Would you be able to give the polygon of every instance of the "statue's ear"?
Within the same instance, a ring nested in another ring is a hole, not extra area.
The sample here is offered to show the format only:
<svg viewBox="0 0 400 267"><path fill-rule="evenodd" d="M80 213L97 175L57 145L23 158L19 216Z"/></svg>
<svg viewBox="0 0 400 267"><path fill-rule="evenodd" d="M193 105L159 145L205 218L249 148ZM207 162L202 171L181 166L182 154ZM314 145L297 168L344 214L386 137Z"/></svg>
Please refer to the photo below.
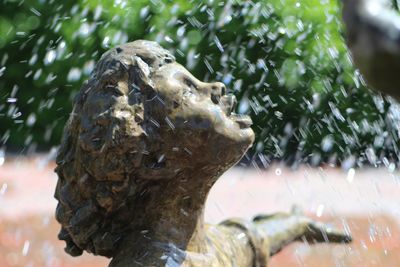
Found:
<svg viewBox="0 0 400 267"><path fill-rule="evenodd" d="M142 93L145 93L149 91L153 91L154 90L154 86L150 78L150 68L148 64L139 57L135 55L135 56L132 57L132 67L130 71L130 79L133 83L135 85L140 89Z"/></svg>

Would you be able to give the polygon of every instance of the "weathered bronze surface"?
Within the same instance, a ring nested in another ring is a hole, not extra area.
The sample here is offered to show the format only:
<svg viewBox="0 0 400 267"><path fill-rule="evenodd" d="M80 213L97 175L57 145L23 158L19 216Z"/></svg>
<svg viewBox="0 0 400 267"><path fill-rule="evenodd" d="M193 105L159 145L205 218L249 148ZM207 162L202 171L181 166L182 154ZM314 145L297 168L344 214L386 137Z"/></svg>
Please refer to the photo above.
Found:
<svg viewBox="0 0 400 267"><path fill-rule="evenodd" d="M111 266L266 266L269 257L292 241L306 239L312 242L348 242L351 238L295 213L256 217L252 222L233 218L218 225L208 225L204 223L204 206L209 190L220 176L238 161L252 144L254 139L250 117L233 114L236 101L234 96L226 94L225 86L221 83L205 83L196 79L183 67L176 63L172 54L155 43L147 41L136 41L112 49L103 55L90 78L82 87L74 102L74 108L66 127L57 159L58 182L55 194L58 204L55 217L63 225L58 237L67 242L66 251L73 256L81 255L83 251L112 258Z"/></svg>
<svg viewBox="0 0 400 267"><path fill-rule="evenodd" d="M346 27L347 43L350 49L355 63L369 84L375 89L391 95L400 99L400 15L390 6L393 2L397 4L397 1L381 0L343 0L343 18Z"/></svg>

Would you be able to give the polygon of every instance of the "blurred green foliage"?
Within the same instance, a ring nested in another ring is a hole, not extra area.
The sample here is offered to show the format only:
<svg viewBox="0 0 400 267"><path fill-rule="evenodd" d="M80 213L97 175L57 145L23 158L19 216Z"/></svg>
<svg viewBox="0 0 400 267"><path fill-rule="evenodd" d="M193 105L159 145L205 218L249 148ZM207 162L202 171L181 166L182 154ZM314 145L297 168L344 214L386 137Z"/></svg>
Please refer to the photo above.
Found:
<svg viewBox="0 0 400 267"><path fill-rule="evenodd" d="M154 40L174 52L179 62L188 67L199 79L223 81L239 99L238 111L251 114L257 139L250 157L265 165L271 160L277 158L295 162L308 161L315 165L321 162L343 162L349 166L366 160L373 164L397 160L397 148L399 112L397 105L367 90L365 84L353 66L343 41L339 6L335 0L319 0L207 1L133 0L100 1L84 0L66 2L37 0L13 1L7 0L0 6L0 141L9 148L23 148L34 151L36 147L45 148L58 144L64 124L71 110L71 100L103 52L115 45L138 39Z"/></svg>

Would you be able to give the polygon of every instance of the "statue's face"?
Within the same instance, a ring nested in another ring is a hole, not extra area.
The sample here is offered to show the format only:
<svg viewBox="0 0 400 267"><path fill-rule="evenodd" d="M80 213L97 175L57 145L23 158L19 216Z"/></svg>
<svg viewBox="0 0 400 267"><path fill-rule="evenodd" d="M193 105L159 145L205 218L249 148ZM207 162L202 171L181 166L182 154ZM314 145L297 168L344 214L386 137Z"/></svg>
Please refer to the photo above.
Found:
<svg viewBox="0 0 400 267"><path fill-rule="evenodd" d="M250 127L252 123L250 117L233 113L236 103L235 97L231 95L225 95L225 86L221 83L205 83L198 80L187 70L176 62L163 65L152 73L151 77L155 94L145 101L145 114L150 120L151 128L159 132L165 146L162 150L172 157L180 151L191 156L192 163L206 164L209 166L214 164L226 166L230 166L239 160L254 141L254 133Z"/></svg>

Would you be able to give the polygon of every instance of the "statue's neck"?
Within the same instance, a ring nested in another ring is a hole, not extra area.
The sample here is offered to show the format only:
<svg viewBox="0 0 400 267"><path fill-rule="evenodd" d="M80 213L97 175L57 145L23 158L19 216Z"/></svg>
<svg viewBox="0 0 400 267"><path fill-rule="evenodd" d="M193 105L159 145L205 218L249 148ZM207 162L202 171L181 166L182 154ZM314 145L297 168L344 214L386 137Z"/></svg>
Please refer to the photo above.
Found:
<svg viewBox="0 0 400 267"><path fill-rule="evenodd" d="M199 252L205 252L206 248L205 244L206 240L205 235L204 214L205 202L210 189L218 176L212 175L197 170L178 174L175 178L154 181L147 185L145 194L139 201L146 199L141 209L142 214L137 215L141 217L140 222L140 227L135 227L137 230L136 235L143 235L148 239L150 244L161 245L172 244L178 248L185 251Z"/></svg>

